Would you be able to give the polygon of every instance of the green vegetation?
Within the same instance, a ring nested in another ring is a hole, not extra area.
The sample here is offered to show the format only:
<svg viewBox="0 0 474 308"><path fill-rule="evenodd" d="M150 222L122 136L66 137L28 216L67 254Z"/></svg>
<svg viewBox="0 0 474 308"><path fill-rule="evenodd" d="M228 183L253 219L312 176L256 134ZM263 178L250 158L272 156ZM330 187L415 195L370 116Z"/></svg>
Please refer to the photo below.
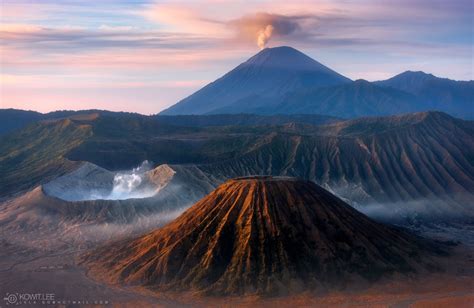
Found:
<svg viewBox="0 0 474 308"><path fill-rule="evenodd" d="M76 164L64 158L64 154L73 148L79 145L92 135L91 125L77 123L69 119L55 121L36 123L12 134L7 135L0 139L0 195L4 195L12 192L16 192L31 188L37 184L46 182L57 176L62 174L75 168Z"/></svg>

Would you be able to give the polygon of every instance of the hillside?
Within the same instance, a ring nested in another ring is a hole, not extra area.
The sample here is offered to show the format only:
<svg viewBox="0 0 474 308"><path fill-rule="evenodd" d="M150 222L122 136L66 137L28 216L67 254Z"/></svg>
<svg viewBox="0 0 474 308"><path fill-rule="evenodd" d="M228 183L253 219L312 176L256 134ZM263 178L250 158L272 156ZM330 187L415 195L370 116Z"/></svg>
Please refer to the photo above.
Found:
<svg viewBox="0 0 474 308"><path fill-rule="evenodd" d="M232 113L247 112L259 114L277 113L278 114L322 114L330 116L349 118L355 118L363 116L376 116L391 115L399 113L404 113L430 109L430 105L425 104L414 95L395 89L381 87L364 80L358 80L351 83L327 87L310 87L289 93L279 99L267 100L261 97L255 96L241 100L229 106L221 108L212 113Z"/></svg>
<svg viewBox="0 0 474 308"><path fill-rule="evenodd" d="M292 123L282 125L190 127L178 127L158 122L150 118L133 117L129 118L99 117L87 120L70 119L36 124L26 129L5 137L0 147L0 167L3 173L1 195L5 196L46 183L77 168L80 161L87 161L109 170L125 170L135 168L147 159L155 165L168 164L191 177L196 176L208 183L208 188L195 195L195 201L217 184L234 177L259 174L295 176L313 181L358 206L380 204L397 212L402 207L411 211L422 212L429 217L472 217L474 182L474 164L472 159L474 151L474 122L460 120L439 112L424 112L397 116L364 118L319 125ZM183 186L188 184L185 176Z"/></svg>
<svg viewBox="0 0 474 308"><path fill-rule="evenodd" d="M45 183L50 180L60 175L73 170L78 167L78 164L64 158L65 154L72 149L80 145L81 143L92 135L92 127L88 124L71 120L70 119L49 122L35 123L23 129L1 137L0 140L0 175L0 196L29 189L41 183Z"/></svg>
<svg viewBox="0 0 474 308"><path fill-rule="evenodd" d="M282 125L291 123L295 123L316 125L325 124L341 120L340 118L315 114L279 114L269 115L253 114L240 113L236 114L188 115L176 115L172 116L162 115L157 115L153 116L159 123L170 124L178 126L195 127L233 126L251 126L274 125Z"/></svg>
<svg viewBox="0 0 474 308"><path fill-rule="evenodd" d="M30 124L40 121L64 119L65 118L72 117L83 114L98 114L103 116L106 115L117 117L123 116L126 117L135 115L140 116L139 114L123 112L115 112L104 110L80 110L76 111L70 110L61 110L45 113L41 113L34 111L8 108L10 109L0 109L0 136L25 127Z"/></svg>
<svg viewBox="0 0 474 308"><path fill-rule="evenodd" d="M387 87L404 91L415 95L425 102L430 104L430 109L443 111L466 119L474 119L474 81L458 81L445 78L440 78L433 75L422 72L407 71L386 80L376 82L377 85Z"/></svg>
<svg viewBox="0 0 474 308"><path fill-rule="evenodd" d="M145 286L154 290L190 291L215 295L238 295L243 294L280 295L330 286L343 287L350 281L368 280L372 282L395 273L402 274L419 272L433 266L432 256L442 252L431 243L396 229L374 222L322 188L310 182L289 178L251 177L234 179L226 182L166 226L136 239L109 244L85 256L84 261L90 268L93 276L111 282Z"/></svg>
<svg viewBox="0 0 474 308"><path fill-rule="evenodd" d="M474 187L474 166L472 158L474 151L474 127L472 122L459 120L442 113L417 113L407 115L378 118L371 118L340 122L314 128L312 133L276 133L260 139L260 143L236 159L198 166L205 172L221 179L244 175L265 174L295 176L311 180L330 189L338 195L360 204L405 202L409 201L444 198L449 202L455 201L456 206L449 211L451 215L462 216L471 213ZM430 215L439 215L435 207L431 209ZM442 214L445 209L437 208Z"/></svg>

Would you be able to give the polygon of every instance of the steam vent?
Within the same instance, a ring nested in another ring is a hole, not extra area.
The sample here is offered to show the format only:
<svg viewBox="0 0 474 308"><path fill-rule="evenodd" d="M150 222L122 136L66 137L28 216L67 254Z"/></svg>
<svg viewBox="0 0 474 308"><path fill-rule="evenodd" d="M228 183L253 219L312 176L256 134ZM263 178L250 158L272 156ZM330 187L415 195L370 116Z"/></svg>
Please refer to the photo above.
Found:
<svg viewBox="0 0 474 308"><path fill-rule="evenodd" d="M110 244L85 256L83 260L90 268L93 276L115 283L147 286L155 290L191 291L206 295L239 295L243 294L280 295L329 286L343 286L349 281L374 281L388 274L417 272L430 266L430 256L438 250L432 243L394 228L374 222L335 196L312 182L283 177L245 177L227 181L166 226L134 240Z"/></svg>

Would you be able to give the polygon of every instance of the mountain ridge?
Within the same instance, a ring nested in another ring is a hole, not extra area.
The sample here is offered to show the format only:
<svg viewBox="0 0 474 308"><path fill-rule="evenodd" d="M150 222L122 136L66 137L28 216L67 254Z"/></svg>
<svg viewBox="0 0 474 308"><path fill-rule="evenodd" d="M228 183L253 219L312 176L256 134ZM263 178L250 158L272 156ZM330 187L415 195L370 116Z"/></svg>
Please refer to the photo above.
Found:
<svg viewBox="0 0 474 308"><path fill-rule="evenodd" d="M363 116L378 116L430 110L444 111L456 116L470 119L474 118L473 104L474 92L474 81L456 81L439 77L419 71L407 71L384 81L369 82L362 80L352 81L293 48L282 45L282 47L266 48L218 79L160 113L165 115L190 114L222 114L226 113L283 114L299 113L304 114L319 114L345 118L353 118Z"/></svg>
<svg viewBox="0 0 474 308"><path fill-rule="evenodd" d="M338 115L345 118L355 118L363 116L381 116L392 115L400 112L415 112L424 110L428 107L421 106L418 98L411 94L397 89L382 87L364 80L360 79L350 83L341 85L318 87L309 87L288 93L279 99L267 100L261 97L248 97L231 105L217 109L212 113L230 113L247 112L259 114L322 114L330 116L334 116Z"/></svg>
<svg viewBox="0 0 474 308"><path fill-rule="evenodd" d="M462 117L466 119L474 119L474 80L463 81L453 80L446 78L442 78L420 71L406 71L386 80L373 82L380 86L393 88L407 92L417 96L422 101L429 104L428 106L433 109L444 111L456 116Z"/></svg>
<svg viewBox="0 0 474 308"><path fill-rule="evenodd" d="M36 187L75 169L81 161L88 161L109 170L125 170L134 168L146 160L159 164L168 164L186 174L185 179L195 177L209 184L208 188L234 177L256 174L266 174L294 176L310 180L329 189L339 196L361 206L369 204L396 204L401 205L422 200L431 200L423 211L430 218L451 216L462 217L472 216L472 192L474 188L474 168L472 162L474 150L474 122L457 119L441 112L421 112L396 116L374 117L342 121L321 125L304 124L300 122L277 125L267 125L198 127L177 127L157 122L151 118L132 117L127 119L101 116L93 120L75 120L39 123L2 138L0 144L0 196L4 197ZM433 201L440 200L442 205Z"/></svg>

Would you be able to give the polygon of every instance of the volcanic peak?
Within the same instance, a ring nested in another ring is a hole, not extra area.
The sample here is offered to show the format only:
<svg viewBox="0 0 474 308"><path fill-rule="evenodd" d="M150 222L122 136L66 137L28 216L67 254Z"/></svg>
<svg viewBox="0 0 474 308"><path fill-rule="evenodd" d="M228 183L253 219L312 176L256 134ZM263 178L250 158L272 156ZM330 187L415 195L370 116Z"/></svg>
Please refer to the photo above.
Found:
<svg viewBox="0 0 474 308"><path fill-rule="evenodd" d="M108 245L86 256L84 260L91 268L92 275L118 283L137 284L163 291L191 291L209 295L235 295L244 294L279 295L330 286L343 286L349 281L367 280L372 281L393 273L414 273L431 261L430 255L436 250L433 244L399 230L374 222L322 188L311 182L288 178L254 176L229 180L201 200L168 225L136 239Z"/></svg>

